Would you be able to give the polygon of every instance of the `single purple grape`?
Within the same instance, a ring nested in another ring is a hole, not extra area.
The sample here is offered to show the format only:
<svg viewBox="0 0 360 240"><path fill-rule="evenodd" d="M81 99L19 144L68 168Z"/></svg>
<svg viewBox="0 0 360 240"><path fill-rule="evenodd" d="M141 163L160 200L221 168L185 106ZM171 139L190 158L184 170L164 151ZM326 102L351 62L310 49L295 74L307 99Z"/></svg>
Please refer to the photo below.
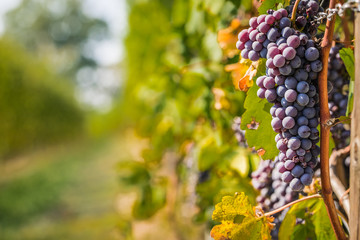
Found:
<svg viewBox="0 0 360 240"><path fill-rule="evenodd" d="M304 170L300 165L296 165L291 171L291 173L295 178L299 178L300 176L304 174Z"/></svg>
<svg viewBox="0 0 360 240"><path fill-rule="evenodd" d="M286 160L284 164L284 167L288 170L292 170L294 168L295 164L292 160Z"/></svg>
<svg viewBox="0 0 360 240"><path fill-rule="evenodd" d="M248 56L249 60L254 61L255 61L259 60L260 56L260 54L254 50L251 50L248 54Z"/></svg>
<svg viewBox="0 0 360 240"><path fill-rule="evenodd" d="M294 118L295 117L297 116L298 112L296 108L292 106L290 106L286 108L285 111L286 115Z"/></svg>
<svg viewBox="0 0 360 240"><path fill-rule="evenodd" d="M280 74L287 76L291 74L292 70L291 66L287 64L280 68L279 69Z"/></svg>
<svg viewBox="0 0 360 240"><path fill-rule="evenodd" d="M265 22L270 25L272 25L275 21L276 20L274 16L270 15L267 15L265 18Z"/></svg>
<svg viewBox="0 0 360 240"><path fill-rule="evenodd" d="M242 30L238 35L238 39L242 42L247 42L249 39L249 35L247 31L248 30Z"/></svg>
<svg viewBox="0 0 360 240"><path fill-rule="evenodd" d="M285 16L282 18L281 18L279 23L280 29L284 29L285 27L289 27L291 26L291 22L290 19Z"/></svg>
<svg viewBox="0 0 360 240"><path fill-rule="evenodd" d="M285 110L285 109L280 107L280 108L277 109L275 113L275 114L278 118L282 120L283 119L286 117Z"/></svg>
<svg viewBox="0 0 360 240"><path fill-rule="evenodd" d="M275 83L278 85L283 85L285 81L286 78L283 76L276 76L275 79Z"/></svg>
<svg viewBox="0 0 360 240"><path fill-rule="evenodd" d="M295 68L299 68L301 65L301 60L299 56L295 56L294 59L293 58L290 62L291 67L295 69Z"/></svg>
<svg viewBox="0 0 360 240"><path fill-rule="evenodd" d="M291 180L290 184L289 184L291 189L293 189L293 191L302 191L304 189L304 185L301 183L300 179L296 178L292 179L294 180Z"/></svg>
<svg viewBox="0 0 360 240"><path fill-rule="evenodd" d="M265 34L269 31L270 27L270 25L265 23L266 22L263 22L259 24L258 29L259 31Z"/></svg>
<svg viewBox="0 0 360 240"><path fill-rule="evenodd" d="M269 50L268 51L267 58L273 58L277 55L280 54L280 50L276 47L271 47L267 49Z"/></svg>
<svg viewBox="0 0 360 240"><path fill-rule="evenodd" d="M294 33L294 30L293 29L289 27L286 27L282 29L281 33L284 38L288 38L290 36Z"/></svg>
<svg viewBox="0 0 360 240"><path fill-rule="evenodd" d="M287 40L288 47L289 46L295 48L299 47L300 43L300 38L298 36L294 35L290 36Z"/></svg>
<svg viewBox="0 0 360 240"><path fill-rule="evenodd" d="M263 14L257 17L257 22L260 26L260 24L265 22L265 19L267 15Z"/></svg>
<svg viewBox="0 0 360 240"><path fill-rule="evenodd" d="M256 41L260 42L261 43L262 43L267 39L266 34L262 33L258 33L256 36ZM265 48L267 47L265 46L264 46Z"/></svg>
<svg viewBox="0 0 360 240"><path fill-rule="evenodd" d="M301 93L297 95L297 97L296 102L301 106L306 106L309 102L309 96L306 94Z"/></svg>
<svg viewBox="0 0 360 240"><path fill-rule="evenodd" d="M299 147L300 149L301 143L300 139L296 137L293 137L289 139L288 144L287 146L289 146L287 147L293 150L297 150Z"/></svg>
<svg viewBox="0 0 360 240"><path fill-rule="evenodd" d="M257 96L260 98L265 98L265 94L266 90L265 88L259 88L257 91Z"/></svg>
<svg viewBox="0 0 360 240"><path fill-rule="evenodd" d="M304 185L310 185L312 182L312 176L310 174L306 173L304 173L300 178L301 183Z"/></svg>
<svg viewBox="0 0 360 240"><path fill-rule="evenodd" d="M285 171L287 172L282 173L281 178L283 182L288 183L294 178L291 174L291 172L289 171Z"/></svg>
<svg viewBox="0 0 360 240"><path fill-rule="evenodd" d="M285 64L285 57L279 54L277 55L273 58L273 63L275 66L280 68L284 66Z"/></svg>
<svg viewBox="0 0 360 240"><path fill-rule="evenodd" d="M313 47L310 47L306 49L305 54L305 58L309 61L314 61L318 59L320 54L317 48Z"/></svg>
<svg viewBox="0 0 360 240"><path fill-rule="evenodd" d="M265 88L270 89L274 88L275 86L275 81L273 77L266 77L264 80L263 84Z"/></svg>
<svg viewBox="0 0 360 240"><path fill-rule="evenodd" d="M275 101L277 96L276 91L275 89L267 89L265 93L265 98L270 102L271 102Z"/></svg>
<svg viewBox="0 0 360 240"><path fill-rule="evenodd" d="M252 28L256 28L258 25L257 21L257 17L253 17L249 20L249 24Z"/></svg>
<svg viewBox="0 0 360 240"><path fill-rule="evenodd" d="M287 117L285 117L282 122L283 127L287 129L289 129L295 126L295 122L294 118L293 118L289 116Z"/></svg>
<svg viewBox="0 0 360 240"><path fill-rule="evenodd" d="M298 130L298 135L302 138L308 138L311 134L311 130L308 126L304 125L302 126L300 126Z"/></svg>
<svg viewBox="0 0 360 240"><path fill-rule="evenodd" d="M241 51L241 57L245 59L248 59L248 55L250 50L246 49L245 49Z"/></svg>
<svg viewBox="0 0 360 240"><path fill-rule="evenodd" d="M291 47L289 47L285 48L282 52L282 55L287 59L285 60L290 60L294 59L296 55L296 51L295 49Z"/></svg>
<svg viewBox="0 0 360 240"><path fill-rule="evenodd" d="M284 98L285 96L285 99L289 102L294 102L297 98L297 93L296 91L292 89L288 89L285 93Z"/></svg>
<svg viewBox="0 0 360 240"><path fill-rule="evenodd" d="M274 16L276 20L280 20L282 17L282 13L278 11L274 11L272 15Z"/></svg>

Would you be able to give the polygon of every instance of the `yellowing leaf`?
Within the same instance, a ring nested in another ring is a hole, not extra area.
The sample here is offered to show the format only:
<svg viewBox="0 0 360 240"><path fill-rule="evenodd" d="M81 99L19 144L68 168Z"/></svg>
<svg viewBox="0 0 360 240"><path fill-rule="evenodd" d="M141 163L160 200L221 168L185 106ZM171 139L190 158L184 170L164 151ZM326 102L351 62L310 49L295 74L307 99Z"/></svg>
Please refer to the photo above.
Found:
<svg viewBox="0 0 360 240"><path fill-rule="evenodd" d="M233 85L234 85L236 89L240 90L239 85L240 80L241 80L246 73L248 68L249 68L249 65L238 62L239 63L230 64L225 66L225 71L230 72L231 72L231 76L233 81Z"/></svg>
<svg viewBox="0 0 360 240"><path fill-rule="evenodd" d="M239 90L243 91L247 91L252 85L253 87L253 79L256 75L259 64L258 62L250 63L252 62L240 60L242 61L239 62L234 64L230 64L225 66L225 71L230 72L231 72L232 77L234 86Z"/></svg>
<svg viewBox="0 0 360 240"><path fill-rule="evenodd" d="M218 32L218 37L217 39L220 47L223 51L225 56L231 58L235 56L235 55L239 53L239 51L236 47L236 43L238 39L237 37L239 32L243 29L247 27L245 26L241 26L241 24L240 20L236 18L232 20L230 26L227 28L223 29Z"/></svg>
<svg viewBox="0 0 360 240"><path fill-rule="evenodd" d="M213 220L222 222L221 224L213 227L211 231L211 237L217 240L241 240L245 239L250 240L257 240L262 239L264 240L271 239L270 232L272 228L272 223L271 225L272 218L268 218L264 216L257 216L254 209L249 202L248 197L243 193L237 193L234 197L228 196L223 197L221 202L216 205L213 214Z"/></svg>
<svg viewBox="0 0 360 240"><path fill-rule="evenodd" d="M241 91L247 91L253 84L252 78L256 75L256 69L253 63L248 69L244 76L239 80L238 86Z"/></svg>
<svg viewBox="0 0 360 240"><path fill-rule="evenodd" d="M228 222L224 222L223 224L214 226L211 231L211 237L216 240L230 240L231 235L231 231L237 226L235 224Z"/></svg>

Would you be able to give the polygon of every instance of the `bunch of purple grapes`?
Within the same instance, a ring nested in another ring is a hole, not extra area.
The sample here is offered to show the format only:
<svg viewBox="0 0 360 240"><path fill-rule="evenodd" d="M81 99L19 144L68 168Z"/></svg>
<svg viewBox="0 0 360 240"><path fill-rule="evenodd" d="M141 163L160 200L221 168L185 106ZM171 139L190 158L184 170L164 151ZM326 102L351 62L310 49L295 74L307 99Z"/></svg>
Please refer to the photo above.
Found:
<svg viewBox="0 0 360 240"><path fill-rule="evenodd" d="M341 45L337 45L332 47L330 51L328 63L328 80L330 87L330 91L328 96L329 100L329 105L330 113L332 118L337 118L341 116L345 116L348 101L349 75L346 70L345 66L340 56L339 51L342 47ZM335 142L335 148L340 149L345 147L349 144L350 130L349 125L339 123L331 128L332 135Z"/></svg>
<svg viewBox="0 0 360 240"><path fill-rule="evenodd" d="M293 5L289 5L286 9L280 9L275 11L270 9L267 15L264 14L257 17L251 18L249 22L250 28L242 31L239 35L239 40L236 44L237 49L242 50L241 56L252 61L256 61L260 58L266 58L269 43L276 43L279 47L281 43L286 43L286 39L289 34L291 34L291 23L290 18L292 13ZM298 6L295 24L299 30L303 29L311 38L317 33L318 24L314 19L314 18L318 12L323 11L318 2L314 0L301 0ZM303 50L301 47L299 51Z"/></svg>
<svg viewBox="0 0 360 240"><path fill-rule="evenodd" d="M235 117L233 120L232 129L233 131L239 146L244 147L248 147L248 145L245 138L245 130L243 130L240 128L241 122L241 118L239 117Z"/></svg>
<svg viewBox="0 0 360 240"><path fill-rule="evenodd" d="M266 76L257 77L256 83L260 87L257 93L260 98L266 98L269 102L274 104L270 111L273 118L271 124L274 130L279 133L276 137L277 147L280 151L278 156L279 162L279 172L282 173L281 179L295 191L302 191L305 185L310 185L312 181L313 171L317 164L317 160L320 150L317 144L319 140L319 134L317 127L319 123L318 117L318 105L319 99L317 91L317 77L322 68L319 49L317 45L310 37L315 33L301 32L293 28L289 17L289 12L285 9L280 9L276 11L269 10L267 15L262 15L249 19L250 28L239 32L237 46L241 51L241 56L252 61L256 61L261 57L266 59ZM307 3L306 7L316 10L312 0Z"/></svg>
<svg viewBox="0 0 360 240"><path fill-rule="evenodd" d="M298 195L290 189L289 183L286 183L281 180L281 174L279 171L281 164L276 157L275 161L269 160L261 160L258 167L256 171L252 172L252 184L255 189L259 190L260 194L256 200L260 205L264 211L270 211L278 208L292 201L297 199Z"/></svg>
<svg viewBox="0 0 360 240"><path fill-rule="evenodd" d="M316 16L318 12L323 12L324 10L319 4L317 1L311 0L304 0L300 1L296 11L296 17L295 24L296 28L305 32L314 37L317 32L318 24L314 17ZM292 14L294 6L296 0L291 0L290 5L286 7L290 15Z"/></svg>

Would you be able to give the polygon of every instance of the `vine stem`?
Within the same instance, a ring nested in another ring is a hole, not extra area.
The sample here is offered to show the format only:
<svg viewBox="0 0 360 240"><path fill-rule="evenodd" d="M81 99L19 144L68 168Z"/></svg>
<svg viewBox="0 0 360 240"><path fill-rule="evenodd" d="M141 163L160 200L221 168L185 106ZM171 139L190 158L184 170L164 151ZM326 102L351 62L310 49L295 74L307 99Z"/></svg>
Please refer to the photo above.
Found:
<svg viewBox="0 0 360 240"><path fill-rule="evenodd" d="M296 0L295 4L294 5L291 18L291 21L294 25L296 18L296 14L298 6L300 2L300 0Z"/></svg>
<svg viewBox="0 0 360 240"><path fill-rule="evenodd" d="M319 194L315 194L310 196L309 196L301 198L301 199L296 200L281 207L270 212L264 214L264 216L271 216L277 213L282 211L287 208L297 203L311 199L315 198L319 198L323 197Z"/></svg>
<svg viewBox="0 0 360 240"><path fill-rule="evenodd" d="M320 162L322 190L323 198L332 227L338 240L343 240L347 239L339 220L333 199L331 194L333 193L330 181L329 151L329 146L330 128L327 124L330 118L330 114L328 106L327 74L328 70L328 61L330 49L332 45L332 41L334 30L335 23L334 16L329 20L327 20L326 24L326 28L322 42L321 47L323 68L319 75L318 81L319 87L320 109L320 123L321 127L320 146ZM334 8L337 0L330 0L329 8Z"/></svg>

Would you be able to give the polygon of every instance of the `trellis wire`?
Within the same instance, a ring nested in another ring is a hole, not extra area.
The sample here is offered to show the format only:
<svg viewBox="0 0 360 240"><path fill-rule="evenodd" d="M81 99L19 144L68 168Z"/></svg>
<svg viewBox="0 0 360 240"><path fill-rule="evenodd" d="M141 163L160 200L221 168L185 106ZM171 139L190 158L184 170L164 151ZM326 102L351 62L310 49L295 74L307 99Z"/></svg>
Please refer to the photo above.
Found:
<svg viewBox="0 0 360 240"><path fill-rule="evenodd" d="M319 25L323 19L327 18L327 20L331 20L333 16L337 14L341 17L344 15L346 9L351 9L351 10L356 12L360 12L360 0L350 0L342 4L339 3L335 5L335 8L329 8L324 11L326 12L320 12L315 18L315 20Z"/></svg>

